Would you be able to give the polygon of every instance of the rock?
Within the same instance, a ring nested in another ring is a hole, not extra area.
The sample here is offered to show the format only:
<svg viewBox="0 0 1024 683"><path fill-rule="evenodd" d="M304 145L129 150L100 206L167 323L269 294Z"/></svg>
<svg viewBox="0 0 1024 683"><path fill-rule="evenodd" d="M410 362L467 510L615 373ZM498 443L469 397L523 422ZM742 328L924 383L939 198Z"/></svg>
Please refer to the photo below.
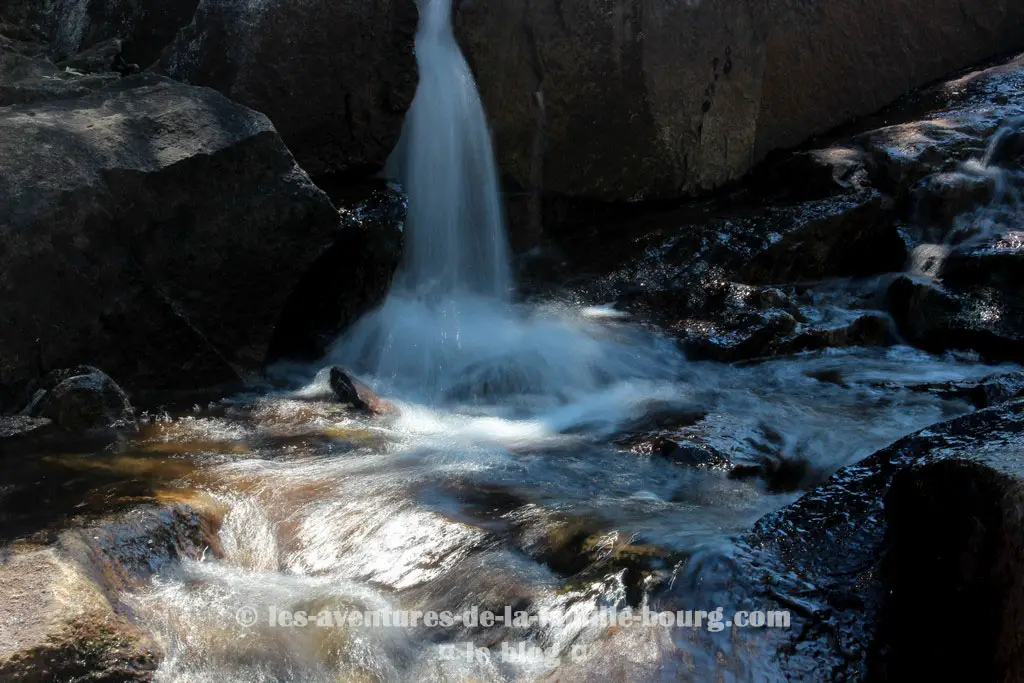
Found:
<svg viewBox="0 0 1024 683"><path fill-rule="evenodd" d="M0 440L17 438L26 436L52 425L52 420L45 418L36 418L25 416L0 416Z"/></svg>
<svg viewBox="0 0 1024 683"><path fill-rule="evenodd" d="M103 592L82 569L69 562L52 549L16 551L0 568L0 679L39 683L59 680L78 681L153 681L160 651L153 641L126 618L116 612Z"/></svg>
<svg viewBox="0 0 1024 683"><path fill-rule="evenodd" d="M1024 116L1020 116L1006 122L996 134L990 143L984 160L985 166L995 166L1008 169L1024 170Z"/></svg>
<svg viewBox="0 0 1024 683"><path fill-rule="evenodd" d="M799 313L781 291L771 288L754 287L717 279L709 273L705 278L695 278L693 284L646 296L650 305L667 317L665 324L667 329L679 338L690 360L712 360L727 362L774 355L779 343L795 330Z"/></svg>
<svg viewBox="0 0 1024 683"><path fill-rule="evenodd" d="M1024 400L1017 400L927 428L838 473L795 503L758 521L751 539L754 546L805 578L804 598L783 598L809 605L805 623L788 632L778 655L787 671L839 667L858 679L899 680L907 675L933 677L978 675L987 680L1008 680L1020 675L1016 616L1022 595L1016 577L1020 575L1022 524L1020 516L1022 464L1018 456L1024 437ZM963 610L978 616L978 628L966 633L952 632L939 615ZM961 646L965 655L952 660L941 655ZM923 615L909 630L906 614Z"/></svg>
<svg viewBox="0 0 1024 683"><path fill-rule="evenodd" d="M35 377L39 367L68 367L84 361L99 364L129 388L192 389L237 381L238 373L261 367L287 299L303 275L339 235L338 214L327 197L301 171L266 117L232 103L214 91L182 85L156 75L130 76L101 91L78 99L0 109L0 156L6 163L0 182L0 317L1 376L7 384Z"/></svg>
<svg viewBox="0 0 1024 683"><path fill-rule="evenodd" d="M330 371L329 382L336 399L341 403L351 405L355 410L372 415L397 414L398 410L394 404L377 396L369 387L353 377L349 372L337 367L332 367Z"/></svg>
<svg viewBox="0 0 1024 683"><path fill-rule="evenodd" d="M1024 305L1016 290L990 286L976 286L966 291L949 289L924 277L901 276L890 286L889 293L891 311L901 333L917 346L928 351L941 352L952 349L976 351L988 360L1024 362Z"/></svg>
<svg viewBox="0 0 1024 683"><path fill-rule="evenodd" d="M268 115L304 169L313 175L379 170L397 141L404 117L417 83L413 46L418 14L413 0L390 0L386 2L296 0L292 2L255 3L244 0L201 0L191 20L168 45L156 68L167 75L191 84L214 87L232 99Z"/></svg>
<svg viewBox="0 0 1024 683"><path fill-rule="evenodd" d="M119 66L123 63L123 42L118 38L110 38L66 60L58 62L57 66L63 69L72 69L78 71L102 73L106 72L117 71Z"/></svg>
<svg viewBox="0 0 1024 683"><path fill-rule="evenodd" d="M31 0L0 0L0 16L31 31L50 44L58 59L67 59L112 39L124 40L124 57L129 63L133 62L147 67L155 62L161 53L181 28L188 25L196 11L198 0L171 0L155 3L144 0L76 0L69 2L59 2Z"/></svg>
<svg viewBox="0 0 1024 683"><path fill-rule="evenodd" d="M842 146L852 146L861 150L874 187L893 196L904 193L930 174L955 172L963 162L984 157L990 140L1005 122L1014 120L1024 114L1024 54L1003 64L969 73L923 90L884 114L886 124L894 118L903 122L870 129L844 142Z"/></svg>
<svg viewBox="0 0 1024 683"><path fill-rule="evenodd" d="M744 281L756 284L774 284L822 279L832 277L855 277L900 270L907 260L906 246L891 218L891 202L876 192L800 204L788 211L769 212L770 219L782 223L790 213L794 220L779 232L780 238L741 268L740 274Z"/></svg>
<svg viewBox="0 0 1024 683"><path fill-rule="evenodd" d="M806 351L857 346L885 346L894 342L895 338L892 321L888 315L879 312L845 311L836 318L799 324L792 335L781 343L778 350L779 356Z"/></svg>
<svg viewBox="0 0 1024 683"><path fill-rule="evenodd" d="M1024 372L1013 372L987 377L978 382L954 382L929 389L942 396L954 400L966 400L978 409L988 408L1010 400L1024 396Z"/></svg>
<svg viewBox="0 0 1024 683"><path fill-rule="evenodd" d="M672 325L669 329L681 339L688 357L692 360L715 360L721 362L731 362L753 358L767 357L775 355L779 346L796 328L797 322L787 311L769 310L769 311L732 314L723 320L703 321L685 319Z"/></svg>
<svg viewBox="0 0 1024 683"><path fill-rule="evenodd" d="M676 464L687 467L714 469L727 469L732 465L731 461L716 450L706 444L690 441L666 441L661 444L660 455Z"/></svg>
<svg viewBox="0 0 1024 683"><path fill-rule="evenodd" d="M322 358L341 332L359 319L386 296L402 255L402 232L406 211L406 199L390 187L352 188L349 182L345 193L333 198L344 207L341 212L342 230L335 243L314 262L292 291L282 313L268 352L268 360L292 359L311 362Z"/></svg>
<svg viewBox="0 0 1024 683"><path fill-rule="evenodd" d="M95 429L132 428L136 426L134 412L124 391L108 376L96 368L83 366L78 368L52 372L35 384L31 401L22 411L24 415L51 420L56 427L66 431L82 432Z"/></svg>
<svg viewBox="0 0 1024 683"><path fill-rule="evenodd" d="M157 571L168 571L183 557L198 559L211 548L217 553L216 522L186 504L149 505L65 530L49 547L17 542L10 547L0 569L0 679L42 683L48 681L153 681L162 653L158 644L134 622L131 609L121 602L125 590L142 588Z"/></svg>
<svg viewBox="0 0 1024 683"><path fill-rule="evenodd" d="M919 225L938 227L936 239L941 239L955 224L958 218L971 210L988 203L995 193L995 178L988 174L972 174L961 172L934 173L915 185L911 191L912 201L915 208L915 220Z"/></svg>
<svg viewBox="0 0 1024 683"><path fill-rule="evenodd" d="M59 69L45 56L43 47L37 44L15 41L0 35L0 107L16 104L25 104L56 99L65 99L86 95L119 79L116 73L87 74Z"/></svg>
<svg viewBox="0 0 1024 683"><path fill-rule="evenodd" d="M936 0L926 8L905 0L827 0L809 5L805 0L651 3L627 0L612 5L578 2L524 4L516 0L471 0L458 4L457 31L475 74L493 124L500 161L513 190L614 201L667 199L720 186L741 176L773 150L788 148L846 121L875 112L908 91L983 60L1024 46L1024 9L1016 0L1000 0L966 8L956 0Z"/></svg>

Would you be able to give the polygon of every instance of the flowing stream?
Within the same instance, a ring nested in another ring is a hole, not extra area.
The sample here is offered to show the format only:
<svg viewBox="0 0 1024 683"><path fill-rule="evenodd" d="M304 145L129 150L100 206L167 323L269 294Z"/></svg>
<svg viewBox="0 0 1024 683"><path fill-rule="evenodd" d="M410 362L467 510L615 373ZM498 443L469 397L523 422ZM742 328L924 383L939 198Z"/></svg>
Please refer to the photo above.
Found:
<svg viewBox="0 0 1024 683"><path fill-rule="evenodd" d="M970 409L913 386L981 377L996 370L965 359L935 357L904 347L834 350L740 367L687 361L672 341L610 309L516 303L489 132L473 79L452 35L449 0L421 0L421 24L416 43L421 82L391 164L409 198L406 257L388 299L337 341L322 365L344 364L400 408L398 416L360 417L328 401L324 373L291 393L237 397L193 417L154 423L133 447L141 454L172 451L193 464L174 486L200 493L222 509L221 556L186 562L129 599L165 651L160 680L237 682L278 681L779 680L759 647L769 637L763 629L747 639L689 628L620 628L599 623L441 624L386 628L363 624L283 625L273 615L292 612L411 610L426 611L520 610L568 615L599 607L654 606L669 592L697 611L722 607L736 539L762 515L795 499L797 492L773 493L757 479L729 478L722 467L683 467L650 445L661 435L753 465L767 457L800 464L810 484L916 429ZM541 648L545 656L503 656L503 648L523 643Z"/></svg>

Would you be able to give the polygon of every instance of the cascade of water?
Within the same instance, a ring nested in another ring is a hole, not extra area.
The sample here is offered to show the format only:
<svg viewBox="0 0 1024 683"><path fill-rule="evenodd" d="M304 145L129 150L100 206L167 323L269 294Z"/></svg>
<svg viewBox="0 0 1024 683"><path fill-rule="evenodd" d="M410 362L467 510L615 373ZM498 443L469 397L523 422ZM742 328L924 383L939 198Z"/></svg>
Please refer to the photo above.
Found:
<svg viewBox="0 0 1024 683"><path fill-rule="evenodd" d="M416 48L421 80L388 169L401 181L409 199L404 260L384 305L358 322L333 348L328 359L374 377L390 391L425 400L477 400L485 396L528 396L556 402L590 392L618 380L662 378L667 373L665 342L644 337L638 330L588 322L578 315L516 307L511 303L512 277L496 169L484 110L470 69L455 40L451 20L451 0L422 0ZM666 355L676 359L674 347Z"/></svg>
<svg viewBox="0 0 1024 683"><path fill-rule="evenodd" d="M446 297L465 294L508 300L511 284L508 249L494 157L484 110L470 69L455 40L451 22L451 0L423 0L415 47L421 80L403 128L402 138L389 164L400 179L408 197L408 223L405 239L405 260L398 285L421 296Z"/></svg>

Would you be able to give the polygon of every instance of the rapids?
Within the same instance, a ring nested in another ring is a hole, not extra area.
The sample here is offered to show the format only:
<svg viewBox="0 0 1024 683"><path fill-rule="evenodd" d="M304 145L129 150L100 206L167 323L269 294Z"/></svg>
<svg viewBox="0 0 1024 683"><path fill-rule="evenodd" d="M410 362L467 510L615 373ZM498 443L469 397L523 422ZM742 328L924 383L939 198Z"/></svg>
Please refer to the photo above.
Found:
<svg viewBox="0 0 1024 683"><path fill-rule="evenodd" d="M422 79L390 167L409 198L405 259L386 302L343 335L318 367L288 370L301 388L235 397L187 418L154 422L127 454L172 453L194 465L170 487L203 492L224 509L220 551L158 575L151 586L129 596L137 615L165 652L159 680L254 683L267 681L782 680L767 661L770 633L709 633L693 628L613 628L591 624L475 625L387 628L358 625L287 627L270 621L282 611L363 610L548 610L562 616L598 607L658 606L669 593L696 610L732 609L728 589L735 539L764 514L796 499L798 491L898 438L971 407L920 387L986 376L1003 368L983 367L967 356L934 357L906 347L823 351L743 366L688 362L673 341L607 307L576 309L565 304L516 303L489 131L471 73L452 36L450 0L422 0L417 52ZM660 450L665 440L723 454L730 462L756 467L766 459L799 466L802 480L775 493L756 479L728 477L723 467L684 467ZM360 418L331 403L323 365L346 365L400 408L400 416ZM552 657L503 657L506 644L529 643Z"/></svg>

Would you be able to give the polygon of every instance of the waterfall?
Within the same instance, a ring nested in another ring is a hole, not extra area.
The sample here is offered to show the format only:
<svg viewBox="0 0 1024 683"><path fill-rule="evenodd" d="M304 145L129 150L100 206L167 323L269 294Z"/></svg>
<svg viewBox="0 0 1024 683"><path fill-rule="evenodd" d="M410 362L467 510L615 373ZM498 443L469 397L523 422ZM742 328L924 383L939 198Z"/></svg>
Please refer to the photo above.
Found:
<svg viewBox="0 0 1024 683"><path fill-rule="evenodd" d="M399 178L408 196L408 223L405 238L404 262L397 285L418 296L449 297L465 294L508 300L511 286L508 248L495 162L485 114L471 71L454 38L451 20L451 0L423 0L415 50L421 79L404 126L400 142L388 165Z"/></svg>
<svg viewBox="0 0 1024 683"><path fill-rule="evenodd" d="M510 260L495 162L485 114L471 71L453 36L451 0L421 0L416 46L420 82L397 145L388 163L390 173L400 181L408 197L404 258L385 302L350 329L332 348L326 359L359 372L389 395L425 401L521 403L534 407L585 397L620 380L662 377L679 357L673 346L633 328L594 323L577 311L542 309L513 304Z"/></svg>

